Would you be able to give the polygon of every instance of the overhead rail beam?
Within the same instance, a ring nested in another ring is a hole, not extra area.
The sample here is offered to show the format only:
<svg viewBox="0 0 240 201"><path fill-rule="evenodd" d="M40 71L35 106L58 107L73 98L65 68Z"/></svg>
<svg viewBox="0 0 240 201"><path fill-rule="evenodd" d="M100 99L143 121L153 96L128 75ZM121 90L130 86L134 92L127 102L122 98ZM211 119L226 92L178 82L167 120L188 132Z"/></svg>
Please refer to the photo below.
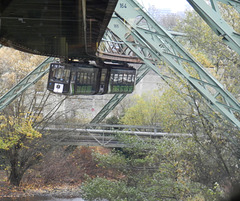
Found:
<svg viewBox="0 0 240 201"><path fill-rule="evenodd" d="M7 106L19 96L26 90L31 86L33 85L47 73L48 73L49 69L49 65L48 64L54 61L54 57L50 57L45 60L36 68L31 72L21 81L16 85L0 98L0 111L4 109Z"/></svg>
<svg viewBox="0 0 240 201"><path fill-rule="evenodd" d="M211 0L211 3L212 7L205 2L205 0L187 0L189 3L194 9L205 21L218 36L222 37L223 42L225 42L228 46L234 50L240 55L240 33L237 33L221 16L218 10L217 1L218 0ZM220 1L229 5L230 2L238 11L239 13L239 1L229 1L225 0L227 1Z"/></svg>

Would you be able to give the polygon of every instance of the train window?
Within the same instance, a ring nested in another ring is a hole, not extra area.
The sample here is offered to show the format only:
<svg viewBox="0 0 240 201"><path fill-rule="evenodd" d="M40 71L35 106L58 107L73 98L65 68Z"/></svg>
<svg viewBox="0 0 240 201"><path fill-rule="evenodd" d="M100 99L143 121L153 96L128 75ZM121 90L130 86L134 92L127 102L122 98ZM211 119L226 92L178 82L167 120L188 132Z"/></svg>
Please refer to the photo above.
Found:
<svg viewBox="0 0 240 201"><path fill-rule="evenodd" d="M72 72L71 79L71 83L75 83L76 77L76 72Z"/></svg>
<svg viewBox="0 0 240 201"><path fill-rule="evenodd" d="M83 85L84 81L84 73L79 73L79 74L78 78L76 82L82 83Z"/></svg>
<svg viewBox="0 0 240 201"><path fill-rule="evenodd" d="M123 74L119 74L117 75L119 76L118 83L122 83L123 81Z"/></svg>
<svg viewBox="0 0 240 201"><path fill-rule="evenodd" d="M117 83L119 78L118 79L118 74L113 75L114 79L113 78L113 83Z"/></svg>
<svg viewBox="0 0 240 201"><path fill-rule="evenodd" d="M134 75L129 74L128 77L127 82L130 82L128 83L132 82L132 78Z"/></svg>
<svg viewBox="0 0 240 201"><path fill-rule="evenodd" d="M123 83L127 83L128 81L128 74L124 73L123 78Z"/></svg>
<svg viewBox="0 0 240 201"><path fill-rule="evenodd" d="M132 83L135 83L135 75L132 75Z"/></svg>
<svg viewBox="0 0 240 201"><path fill-rule="evenodd" d="M78 94L83 94L89 95L94 94L98 92L99 82L100 84L100 79L99 68L93 67L92 66L88 68L79 68L77 71L77 78L76 80L74 93L77 95Z"/></svg>
<svg viewBox="0 0 240 201"><path fill-rule="evenodd" d="M106 80L107 73L107 69L102 69L101 76L101 83L104 83Z"/></svg>
<svg viewBox="0 0 240 201"><path fill-rule="evenodd" d="M69 69L59 68L52 68L52 72L51 81L56 81L64 83L69 83L70 74L70 70Z"/></svg>
<svg viewBox="0 0 240 201"><path fill-rule="evenodd" d="M112 68L111 71L111 80L109 84L109 88L108 93L132 93L134 89L135 82L135 78L136 70L133 68L127 68L123 69L119 68Z"/></svg>

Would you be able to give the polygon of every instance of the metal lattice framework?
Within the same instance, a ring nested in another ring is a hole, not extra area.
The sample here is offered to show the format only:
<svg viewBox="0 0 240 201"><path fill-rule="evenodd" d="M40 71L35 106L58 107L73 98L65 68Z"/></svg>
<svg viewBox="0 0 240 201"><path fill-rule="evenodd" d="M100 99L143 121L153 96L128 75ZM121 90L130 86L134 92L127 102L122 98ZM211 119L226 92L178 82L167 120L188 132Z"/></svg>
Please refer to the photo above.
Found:
<svg viewBox="0 0 240 201"><path fill-rule="evenodd" d="M219 2L225 3L226 4L232 6L240 13L240 1L238 0L216 0Z"/></svg>
<svg viewBox="0 0 240 201"><path fill-rule="evenodd" d="M89 146L95 146L112 147L116 148L117 147L123 147L127 145L119 141L117 137L119 135L127 135L131 136L131 135L136 137L144 142L152 142L156 139L164 137L173 138L190 138L194 136L189 133L163 133L160 127L148 126L141 126L119 125L108 125L100 124L78 125L80 124L74 125L68 124L54 125L54 124L49 127L44 127L46 128L41 129L41 132L51 133L50 137L56 142L61 145L66 145Z"/></svg>
<svg viewBox="0 0 240 201"><path fill-rule="evenodd" d="M167 63L171 69L184 79L204 97L212 108L219 112L235 125L240 128L240 123L237 117L240 113L240 106L238 101L212 76L208 72L178 43L173 38L167 31L156 23L148 14L144 12L142 7L136 2L132 0L120 0L115 10L115 14L109 24L108 28L119 38L138 56L144 61L144 63L150 67L165 80L167 76L162 75L158 66L163 63Z"/></svg>
<svg viewBox="0 0 240 201"><path fill-rule="evenodd" d="M194 88L206 99L210 106L220 113L240 129L240 123L238 117L240 113L240 104L216 79L207 72L203 68L179 43L175 41L172 35L154 21L143 9L138 3L133 0L119 0L117 7L108 27L112 34L106 36L105 41L109 45L103 48L103 52L99 51L98 54L112 59L114 55L118 54L122 55L117 59L132 62L145 62L137 71L137 81L138 83L147 73L151 69L156 72L159 76L167 82L171 79L168 73L163 72L159 67L167 64L170 68L179 78L184 80ZM239 39L240 35L233 30L222 18L219 13L217 7L217 0L210 0L211 7L203 0L187 0L193 7L215 32L222 37L223 41L227 43L236 52L240 53ZM43 67L54 59L49 57L44 63L39 66L6 94L0 100L0 109L4 108L30 86L36 83L42 76L48 72L48 68ZM126 95L119 94L113 97L93 120L92 122L100 122ZM239 0L218 0L232 6L239 12ZM110 44L114 39L117 43L114 45Z"/></svg>
<svg viewBox="0 0 240 201"><path fill-rule="evenodd" d="M45 60L35 69L31 72L22 80L5 94L0 98L0 110L2 110L19 96L31 86L33 85L45 75L49 70L49 63L50 63L54 61L54 58L50 57Z"/></svg>
<svg viewBox="0 0 240 201"><path fill-rule="evenodd" d="M189 3L194 9L205 21L217 35L222 37L223 42L225 42L225 43L239 54L240 54L240 33L237 33L221 16L217 3L219 1L226 4L233 6L239 13L240 11L240 1L236 0L210 0L211 4L209 5L203 0L187 0Z"/></svg>
<svg viewBox="0 0 240 201"><path fill-rule="evenodd" d="M102 109L94 118L91 122L92 123L96 123L101 122L116 106L128 95L126 94L117 94L113 96L109 101ZM146 64L142 64L137 70L136 84L138 84L142 79L151 69Z"/></svg>

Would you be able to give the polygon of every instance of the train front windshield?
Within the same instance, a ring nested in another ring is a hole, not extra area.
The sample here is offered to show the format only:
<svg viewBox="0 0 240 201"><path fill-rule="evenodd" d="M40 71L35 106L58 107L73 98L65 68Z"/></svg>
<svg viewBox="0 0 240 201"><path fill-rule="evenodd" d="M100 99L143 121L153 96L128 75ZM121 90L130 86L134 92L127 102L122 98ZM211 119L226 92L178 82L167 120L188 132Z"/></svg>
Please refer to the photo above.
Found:
<svg viewBox="0 0 240 201"><path fill-rule="evenodd" d="M109 92L107 93L132 93L134 90L136 74L136 70L134 68L124 69L114 69L114 67L111 71L110 79L109 84Z"/></svg>
<svg viewBox="0 0 240 201"><path fill-rule="evenodd" d="M47 85L48 90L53 92L56 93L66 94L67 95L69 93L70 83L69 84L70 80L71 71L69 69L63 68L65 67L58 63L53 63L52 65L51 63L50 69L48 83L48 87Z"/></svg>
<svg viewBox="0 0 240 201"><path fill-rule="evenodd" d="M67 84L69 83L70 71L69 69L59 68L52 68L52 72L51 81L62 83L66 83Z"/></svg>

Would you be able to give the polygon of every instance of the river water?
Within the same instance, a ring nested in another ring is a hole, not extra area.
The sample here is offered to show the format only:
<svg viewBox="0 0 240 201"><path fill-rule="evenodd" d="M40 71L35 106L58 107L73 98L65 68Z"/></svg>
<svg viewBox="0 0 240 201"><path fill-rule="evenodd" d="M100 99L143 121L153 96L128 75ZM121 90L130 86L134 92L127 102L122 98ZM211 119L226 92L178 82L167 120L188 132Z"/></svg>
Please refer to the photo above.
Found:
<svg viewBox="0 0 240 201"><path fill-rule="evenodd" d="M34 197L18 198L0 198L0 201L85 201L81 198L58 198L50 197L34 196Z"/></svg>

